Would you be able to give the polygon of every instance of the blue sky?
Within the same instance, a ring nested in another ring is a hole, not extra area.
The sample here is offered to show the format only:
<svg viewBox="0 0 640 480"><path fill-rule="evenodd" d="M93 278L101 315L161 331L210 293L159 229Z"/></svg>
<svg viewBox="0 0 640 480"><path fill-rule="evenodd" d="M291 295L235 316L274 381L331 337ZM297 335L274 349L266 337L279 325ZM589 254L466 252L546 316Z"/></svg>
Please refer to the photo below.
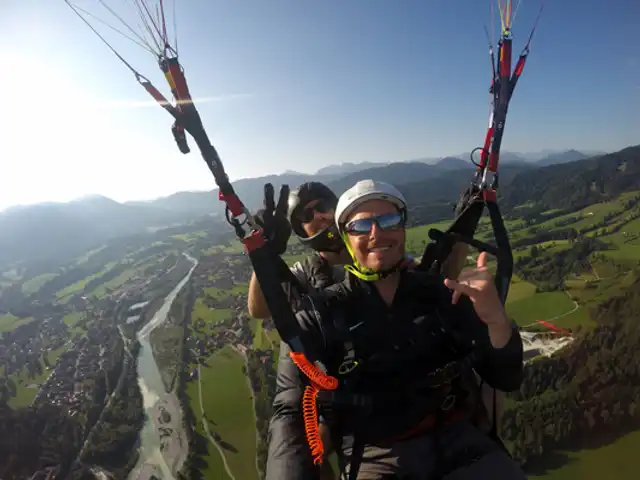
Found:
<svg viewBox="0 0 640 480"><path fill-rule="evenodd" d="M177 26L180 55L193 96L204 98L198 109L232 180L291 170L313 172L323 166L340 162L394 161L462 153L482 143L487 123L490 70L483 24L490 25L489 1L347 0L306 1L294 0L177 0ZM13 204L67 200L97 192L119 201L152 198L182 190L206 190L215 186L198 153L180 155L170 133L171 118L151 101L127 70L61 0L7 0L0 7L0 39L2 64L9 68L0 78L6 102L0 149L0 209ZM636 0L574 2L547 0L525 72L512 99L502 150L519 151L569 148L612 151L640 141L640 35L637 30L640 6ZM162 76L150 54L107 29L99 28L129 61L168 95ZM515 54L522 48L539 8L540 0L523 0L513 26ZM96 0L75 0L77 4L117 25ZM124 0L105 0L128 20L135 18ZM170 14L172 1L164 0Z"/></svg>

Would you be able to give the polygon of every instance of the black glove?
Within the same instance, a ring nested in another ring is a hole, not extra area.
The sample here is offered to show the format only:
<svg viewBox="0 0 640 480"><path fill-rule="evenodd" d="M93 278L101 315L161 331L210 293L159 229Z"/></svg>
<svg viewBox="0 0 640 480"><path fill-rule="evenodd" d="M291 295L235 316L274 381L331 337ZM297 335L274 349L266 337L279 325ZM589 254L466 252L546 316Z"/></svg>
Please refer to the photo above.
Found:
<svg viewBox="0 0 640 480"><path fill-rule="evenodd" d="M264 235L270 247L271 252L276 255L282 255L286 250L288 242L292 232L292 229L287 217L289 188L286 184L281 187L278 203L276 207L274 200L274 189L271 183L267 183L264 187L264 208L258 211L254 216L257 224L263 229Z"/></svg>

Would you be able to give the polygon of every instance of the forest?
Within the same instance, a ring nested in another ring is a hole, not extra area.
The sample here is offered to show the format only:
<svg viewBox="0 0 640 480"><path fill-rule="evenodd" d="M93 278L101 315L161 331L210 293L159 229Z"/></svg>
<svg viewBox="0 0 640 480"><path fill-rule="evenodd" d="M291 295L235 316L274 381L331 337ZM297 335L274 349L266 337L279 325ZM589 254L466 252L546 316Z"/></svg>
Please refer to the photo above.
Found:
<svg viewBox="0 0 640 480"><path fill-rule="evenodd" d="M526 366L524 380L520 390L513 395L514 405L505 412L502 427L502 434L516 459L522 463L528 471L535 472L548 466L549 462L562 460L553 455L556 450L570 446L575 449L612 439L627 431L640 427L640 332L636 321L640 316L640 279L623 294L610 299L597 306L592 313L598 324L593 330L577 333L577 339L568 347L550 358L541 358Z"/></svg>

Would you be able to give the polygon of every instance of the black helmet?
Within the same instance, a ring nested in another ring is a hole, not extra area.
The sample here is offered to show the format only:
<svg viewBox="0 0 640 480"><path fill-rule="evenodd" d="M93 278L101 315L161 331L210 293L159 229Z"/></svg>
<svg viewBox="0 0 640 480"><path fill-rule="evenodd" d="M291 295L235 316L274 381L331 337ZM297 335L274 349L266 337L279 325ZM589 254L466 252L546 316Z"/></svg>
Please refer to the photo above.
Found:
<svg viewBox="0 0 640 480"><path fill-rule="evenodd" d="M291 191L289 198L288 209L289 219L293 232L302 244L314 250L319 251L339 252L344 248L344 244L338 233L337 228L334 222L311 237L307 236L300 221L297 217L301 209L313 200L324 200L333 209L335 209L338 199L334 192L325 185L319 182L305 182L298 189Z"/></svg>

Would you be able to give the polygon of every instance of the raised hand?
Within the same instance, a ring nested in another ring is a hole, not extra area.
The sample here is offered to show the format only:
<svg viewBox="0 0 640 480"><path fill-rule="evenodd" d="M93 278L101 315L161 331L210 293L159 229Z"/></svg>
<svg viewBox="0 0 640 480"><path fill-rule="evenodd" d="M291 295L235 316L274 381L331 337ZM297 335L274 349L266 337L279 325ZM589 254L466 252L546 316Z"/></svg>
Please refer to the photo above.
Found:
<svg viewBox="0 0 640 480"><path fill-rule="evenodd" d="M280 255L286 251L288 241L292 230L287 217L288 206L289 188L286 184L281 187L277 206L274 200L274 189L272 184L268 183L264 185L264 208L260 210L254 215L256 222L262 227L264 235L268 243L273 254Z"/></svg>
<svg viewBox="0 0 640 480"><path fill-rule="evenodd" d="M452 303L455 305L463 294L469 297L479 318L488 325L493 325L508 322L508 319L494 283L494 278L487 268L487 253L483 252L478 255L477 264L475 268L462 271L457 280L447 278L443 281L447 287L453 290Z"/></svg>

